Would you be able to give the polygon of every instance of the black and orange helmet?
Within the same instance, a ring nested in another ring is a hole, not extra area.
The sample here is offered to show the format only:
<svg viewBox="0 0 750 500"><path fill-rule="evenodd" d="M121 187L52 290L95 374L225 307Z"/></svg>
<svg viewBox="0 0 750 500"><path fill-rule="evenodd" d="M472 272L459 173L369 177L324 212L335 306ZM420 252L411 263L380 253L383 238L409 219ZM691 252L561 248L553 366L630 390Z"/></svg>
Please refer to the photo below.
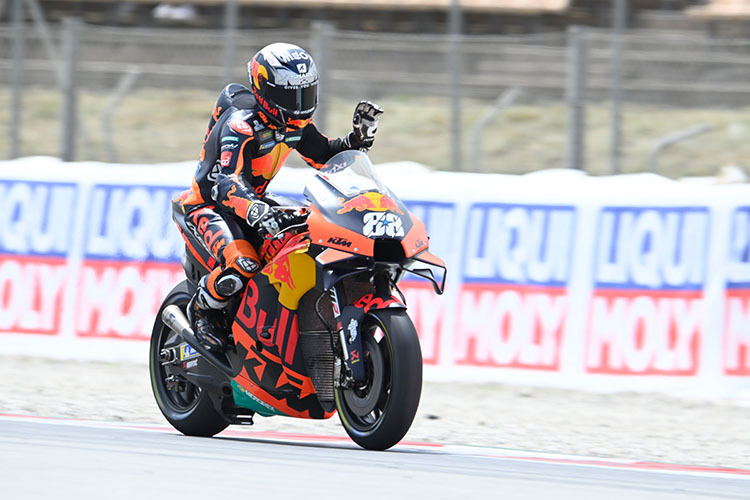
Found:
<svg viewBox="0 0 750 500"><path fill-rule="evenodd" d="M288 122L309 120L315 111L318 103L317 92L319 77L316 66L311 56L303 49L296 45L285 43L275 43L262 48L248 63L248 71L252 90L261 108L271 122L280 127L286 126Z"/></svg>

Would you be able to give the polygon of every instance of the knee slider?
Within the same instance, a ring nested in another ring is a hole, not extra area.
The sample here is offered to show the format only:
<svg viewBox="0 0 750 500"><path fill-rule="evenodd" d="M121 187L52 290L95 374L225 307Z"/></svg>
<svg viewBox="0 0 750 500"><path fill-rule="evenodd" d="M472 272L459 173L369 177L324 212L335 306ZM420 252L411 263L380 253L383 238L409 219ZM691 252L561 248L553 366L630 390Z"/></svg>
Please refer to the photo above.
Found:
<svg viewBox="0 0 750 500"><path fill-rule="evenodd" d="M225 272L216 280L215 287L217 293L223 297L229 298L243 289L245 285L245 282L241 276L230 270L229 272Z"/></svg>
<svg viewBox="0 0 750 500"><path fill-rule="evenodd" d="M206 274L200 282L196 298L198 306L202 309L222 309L227 305L227 301L223 300L217 300L209 291L207 287L208 283L207 276Z"/></svg>

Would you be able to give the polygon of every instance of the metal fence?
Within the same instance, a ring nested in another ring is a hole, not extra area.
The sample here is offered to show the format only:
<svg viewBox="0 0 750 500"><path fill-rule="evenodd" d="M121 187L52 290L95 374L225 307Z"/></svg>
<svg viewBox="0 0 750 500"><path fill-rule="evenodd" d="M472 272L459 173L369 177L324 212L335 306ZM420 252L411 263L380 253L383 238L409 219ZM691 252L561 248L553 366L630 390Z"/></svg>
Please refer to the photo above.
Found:
<svg viewBox="0 0 750 500"><path fill-rule="evenodd" d="M319 122L324 129L330 119L326 104L363 98L383 100L424 115L423 120L436 122L423 130L419 117L410 117L399 125L400 134L419 134L419 147L434 150L424 161L440 168L457 168L515 172L564 166L564 157L574 158L573 165L598 173L609 172L612 157L600 136L618 124L609 118L614 70L622 73L622 99L625 106L623 154L626 171L648 168L647 156L665 135L703 124L698 110L717 107L734 113L742 128L747 124L742 110L750 100L750 40L721 40L699 31L683 32L629 31L623 38L622 65L613 66L614 38L610 31L589 29L518 36L448 36L342 32L320 24L307 31L254 30L236 32L231 60L225 60L225 33L206 30L117 28L85 25L79 28L75 63L76 91L101 95L111 106L119 100L111 95L114 89L161 90L167 94L189 89L216 92L229 80L246 82L245 62L266 43L282 40L302 45L312 52L323 71ZM64 25L51 26L52 54L41 33L29 24L23 32L22 86L25 92L60 91L62 67L73 63L63 58ZM450 104L448 98L460 94L465 147L461 165L451 165ZM12 27L0 25L0 89L9 89L17 73L12 58ZM661 127L646 127L642 135L631 135L628 109L634 114L667 110ZM448 64L452 42L456 41L461 63L459 70ZM423 160L415 151L403 150L403 158ZM518 89L512 99L496 100L510 89ZM21 154L38 153L24 141ZM124 155L122 161L151 161L146 155L134 159ZM481 151L476 151L476 133L483 136ZM451 85L451 77L458 71L460 86ZM70 117L57 117L68 126ZM432 142L423 140L427 130ZM206 114L213 103L206 101ZM22 115L21 132L26 131ZM581 149L571 156L571 148Z"/></svg>

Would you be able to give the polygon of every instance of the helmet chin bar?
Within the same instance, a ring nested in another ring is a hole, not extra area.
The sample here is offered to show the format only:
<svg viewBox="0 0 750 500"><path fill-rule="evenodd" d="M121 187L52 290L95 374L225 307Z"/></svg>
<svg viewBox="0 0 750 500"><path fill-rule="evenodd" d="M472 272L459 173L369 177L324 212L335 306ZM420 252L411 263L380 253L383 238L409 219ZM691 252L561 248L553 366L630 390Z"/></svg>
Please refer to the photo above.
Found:
<svg viewBox="0 0 750 500"><path fill-rule="evenodd" d="M286 128L286 117L284 111L278 106L266 99L265 99L257 93L255 88L253 85L253 93L260 106L260 110L269 121L273 125L283 130ZM273 108L278 112L278 116L274 116L266 107Z"/></svg>

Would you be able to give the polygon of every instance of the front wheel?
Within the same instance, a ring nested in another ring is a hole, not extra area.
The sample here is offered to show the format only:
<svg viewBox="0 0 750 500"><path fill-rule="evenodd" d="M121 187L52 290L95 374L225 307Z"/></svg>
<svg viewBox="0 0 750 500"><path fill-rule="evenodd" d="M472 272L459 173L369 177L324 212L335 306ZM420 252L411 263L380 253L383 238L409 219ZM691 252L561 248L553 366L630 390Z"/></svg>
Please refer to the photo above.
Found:
<svg viewBox="0 0 750 500"><path fill-rule="evenodd" d="M207 393L195 385L182 378L179 383L169 383L169 379L180 379L179 374L168 364L162 364L160 358L161 349L175 348L183 343L183 339L163 323L161 315L164 308L173 304L181 308L184 312L193 292L186 280L175 287L167 296L159 309L153 329L150 346L150 370L152 390L160 410L173 427L186 435L210 437L224 430L229 424L228 420L216 411Z"/></svg>
<svg viewBox="0 0 750 500"><path fill-rule="evenodd" d="M354 441L365 449L376 450L385 450L399 442L408 431L417 411L422 387L422 355L416 330L405 310L378 310L369 314L363 323L362 333L364 357L367 379L366 384L347 389L337 388L335 392L335 400L340 419L346 431Z"/></svg>

